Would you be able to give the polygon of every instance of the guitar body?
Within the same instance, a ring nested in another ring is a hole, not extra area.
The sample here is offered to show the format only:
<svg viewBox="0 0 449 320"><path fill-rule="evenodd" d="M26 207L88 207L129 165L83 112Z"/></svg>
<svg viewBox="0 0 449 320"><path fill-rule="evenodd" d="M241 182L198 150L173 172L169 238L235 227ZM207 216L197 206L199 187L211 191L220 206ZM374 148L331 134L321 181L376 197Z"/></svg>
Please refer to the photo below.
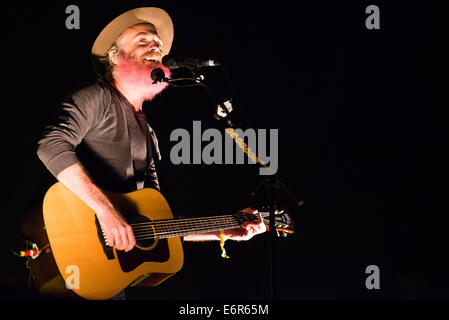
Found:
<svg viewBox="0 0 449 320"><path fill-rule="evenodd" d="M81 297L87 299L109 299L130 285L134 285L138 283L150 286L159 284L181 269L183 264L183 254L182 245L179 237L138 241L133 249L129 252L119 251L107 246L102 235L102 231L95 214L87 205L61 183L56 183L46 193L43 204L43 219L52 254L60 275L69 289ZM155 189L143 189L127 194L120 194L108 193L109 197L116 207L122 213L129 223L140 223L144 226L146 222L173 218L169 205L161 194ZM51 291L52 285L48 283L42 284L41 291Z"/></svg>
<svg viewBox="0 0 449 320"><path fill-rule="evenodd" d="M180 236L238 228L245 222L261 219L266 225L270 223L269 219L270 213L260 211L256 214L241 212L229 215L199 217L187 219L174 219L166 199L156 189L144 189L125 194L107 193L110 200L131 226L136 240L134 248L128 253L108 246L96 214L80 199L62 184L58 182L47 191L43 201L35 202L28 211L22 224L21 235L36 244L40 251L37 257L28 257L27 265L30 269L37 287L42 294L67 298L102 299L112 298L127 287L136 285L151 286L157 285L180 270L183 264L183 251ZM274 212L274 226L276 231L286 235L293 232L293 219L283 210Z"/></svg>

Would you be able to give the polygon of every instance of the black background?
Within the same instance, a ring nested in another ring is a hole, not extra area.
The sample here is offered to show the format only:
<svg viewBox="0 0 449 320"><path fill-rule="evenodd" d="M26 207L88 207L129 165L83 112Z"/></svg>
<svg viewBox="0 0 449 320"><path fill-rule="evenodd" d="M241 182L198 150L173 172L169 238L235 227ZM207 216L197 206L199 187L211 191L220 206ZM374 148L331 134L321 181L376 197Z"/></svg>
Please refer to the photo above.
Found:
<svg viewBox="0 0 449 320"><path fill-rule="evenodd" d="M447 152L444 147L445 118L433 108L439 104L435 97L443 84L435 77L439 69L437 44L443 41L438 13L442 11L437 5L409 2L324 1L296 2L283 0L268 3L254 2L159 1L85 2L32 3L12 2L3 6L2 112L3 176L0 288L2 298L35 298L25 290L27 277L25 262L8 252L8 241L16 234L24 208L40 187L45 172L36 156L36 142L54 110L69 91L96 79L90 63L91 45L102 28L111 20L125 11L138 7L157 6L166 10L174 21L175 35L171 53L181 56L216 59L223 62L253 127L279 129L279 173L282 180L304 205L301 209L292 211L296 226L296 234L279 240L277 298L282 299L430 299L449 297L447 242L447 189L444 176L447 172ZM251 205L249 193L261 182L254 166L185 165L175 166L169 162L170 147L169 134L175 128L191 128L193 120L201 120L204 127L221 127L212 117L208 98L200 88L182 89L170 88L144 108L158 136L172 195L178 212L190 216L227 213ZM246 242L227 242L226 247L231 259L221 259L218 242L184 243L185 265L178 274L156 288L136 288L128 290L129 297L136 299L267 299L268 262L267 249L268 233ZM370 3L380 6L381 30L367 30L365 9ZM65 29L66 7L71 4L79 5L81 16L79 31ZM369 264L380 267L381 290L367 290L365 269ZM224 96L228 94L217 70L205 70Z"/></svg>

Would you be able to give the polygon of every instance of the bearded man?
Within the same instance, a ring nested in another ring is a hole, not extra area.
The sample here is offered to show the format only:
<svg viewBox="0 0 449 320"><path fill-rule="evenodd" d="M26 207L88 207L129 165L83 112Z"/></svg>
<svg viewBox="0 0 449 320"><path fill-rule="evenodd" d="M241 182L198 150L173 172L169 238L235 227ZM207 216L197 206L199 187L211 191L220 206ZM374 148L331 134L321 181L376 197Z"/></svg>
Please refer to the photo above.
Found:
<svg viewBox="0 0 449 320"><path fill-rule="evenodd" d="M130 251L136 243L131 227L120 212L115 208L103 190L118 192L129 192L146 187L160 189L155 162L161 159L155 134L149 125L142 109L144 101L150 101L167 87L167 83L160 82L153 84L150 75L153 68L161 68L169 79L171 71L162 65L162 57L169 53L173 37L173 27L171 19L164 10L157 8L138 8L124 13L106 26L96 40L92 48L94 66L104 66L101 76L103 80L78 90L71 94L68 100L64 102L54 122L47 126L38 144L38 156L50 172L63 184L94 210L108 240L108 244L118 250ZM239 228L224 231L226 239L237 240L247 240L267 229L261 220L246 222ZM184 236L185 241L220 240L220 232L212 232L203 234ZM248 212L257 212L251 209L244 209Z"/></svg>

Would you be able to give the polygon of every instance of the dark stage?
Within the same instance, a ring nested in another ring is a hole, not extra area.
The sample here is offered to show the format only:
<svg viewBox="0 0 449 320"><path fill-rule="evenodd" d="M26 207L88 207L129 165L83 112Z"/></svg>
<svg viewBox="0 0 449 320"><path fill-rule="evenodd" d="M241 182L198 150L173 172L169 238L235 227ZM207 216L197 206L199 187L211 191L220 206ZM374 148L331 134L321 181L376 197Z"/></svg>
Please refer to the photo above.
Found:
<svg viewBox="0 0 449 320"><path fill-rule="evenodd" d="M97 35L108 22L126 10L146 6L159 6L171 15L174 25L174 40L171 53L178 56L215 59L224 63L252 128L279 129L279 177L303 205L297 210L283 194L279 200L289 206L295 221L295 234L279 239L275 294L277 300L348 300L449 299L447 208L447 152L443 138L446 132L444 117L436 111L438 93L443 84L436 77L439 66L437 45L444 40L438 20L439 6L414 3L324 1L304 2L280 1L264 4L260 2L134 1L61 1L52 4L11 2L2 8L6 21L3 34L3 135L3 178L0 287L2 299L40 299L35 292L26 290L28 275L24 260L9 253L9 242L17 233L24 210L32 199L44 189L47 174L36 154L36 144L44 127L64 97L71 91L96 80L90 61L90 49ZM226 214L251 205L263 205L266 197L260 194L255 200L249 194L261 181L255 165L175 165L170 162L170 132L177 128L192 129L192 121L200 120L204 128L224 128L212 117L210 100L202 88L170 88L146 105L144 110L158 137L165 171L175 211L186 216ZM226 242L226 249L231 258L223 260L218 242L184 243L185 262L181 271L157 287L128 289L129 299L168 300L263 300L268 298L269 260L268 250L269 234L265 233L247 242ZM228 97L232 93L220 72L210 67L203 73L221 96ZM367 30L365 8L374 3L380 8L380 29ZM80 29L66 29L66 7L73 4L80 8ZM380 288L368 290L366 267L376 265L380 272Z"/></svg>

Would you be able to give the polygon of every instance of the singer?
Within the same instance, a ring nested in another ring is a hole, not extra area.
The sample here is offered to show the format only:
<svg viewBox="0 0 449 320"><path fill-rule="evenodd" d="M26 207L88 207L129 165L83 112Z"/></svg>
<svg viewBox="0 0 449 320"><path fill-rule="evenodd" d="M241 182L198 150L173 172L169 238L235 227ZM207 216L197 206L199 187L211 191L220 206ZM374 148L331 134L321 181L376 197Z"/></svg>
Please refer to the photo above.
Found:
<svg viewBox="0 0 449 320"><path fill-rule="evenodd" d="M157 167L160 156L157 139L142 109L144 102L149 102L169 85L164 82L154 83L150 76L152 69L161 68L169 79L171 75L169 69L163 66L162 58L170 52L173 36L173 27L171 18L164 10L152 7L129 10L118 17L104 28L95 41L91 50L93 65L99 77L95 83L76 91L63 103L55 119L47 125L38 143L38 156L51 174L94 210L101 226L107 237L110 245L118 250L129 251L137 244L131 228L120 212L113 206L103 190L123 193L145 188L154 188L160 190ZM265 232L266 228L261 220L245 222L241 226L224 232L225 239L238 240L247 240L258 234ZM222 232L213 232L201 234L185 236L184 241L223 240ZM256 209L246 208L243 212L256 213Z"/></svg>

